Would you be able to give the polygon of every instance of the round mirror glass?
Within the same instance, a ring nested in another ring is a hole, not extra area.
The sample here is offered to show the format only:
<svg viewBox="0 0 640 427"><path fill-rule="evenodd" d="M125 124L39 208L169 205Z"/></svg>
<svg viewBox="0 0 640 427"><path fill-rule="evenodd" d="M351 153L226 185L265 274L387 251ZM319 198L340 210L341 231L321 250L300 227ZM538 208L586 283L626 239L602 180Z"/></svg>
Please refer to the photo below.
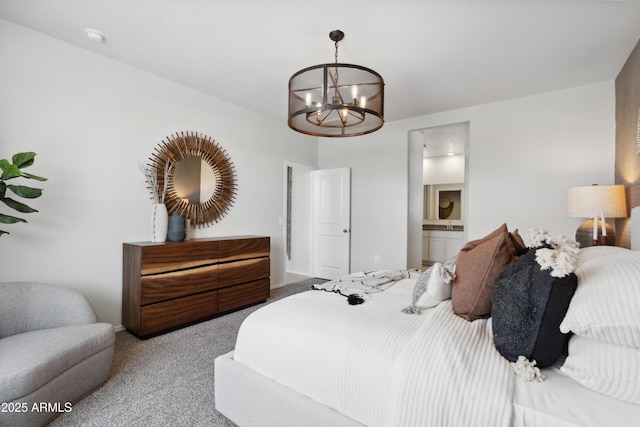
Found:
<svg viewBox="0 0 640 427"><path fill-rule="evenodd" d="M189 157L180 161L175 165L173 173L173 184L178 195L184 202L201 204L204 203L214 195L216 184L216 177L213 168L206 162L197 157Z"/></svg>

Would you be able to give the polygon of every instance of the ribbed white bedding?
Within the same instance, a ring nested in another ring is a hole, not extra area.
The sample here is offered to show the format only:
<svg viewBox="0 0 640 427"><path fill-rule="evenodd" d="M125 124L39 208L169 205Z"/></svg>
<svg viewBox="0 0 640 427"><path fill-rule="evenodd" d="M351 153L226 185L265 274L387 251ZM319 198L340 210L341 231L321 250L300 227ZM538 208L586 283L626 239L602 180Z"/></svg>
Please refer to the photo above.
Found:
<svg viewBox="0 0 640 427"><path fill-rule="evenodd" d="M431 310L429 316L415 332L393 364L392 410L386 426L506 426L510 425L514 376L510 363L497 352L493 343L490 321L483 319L470 322L453 314L450 299Z"/></svg>
<svg viewBox="0 0 640 427"><path fill-rule="evenodd" d="M637 427L640 423L640 406L629 403L606 396L582 386L561 372L558 365L543 370L546 380L542 382L527 382L519 378L515 380L514 394L513 427L600 427L604 426L627 427Z"/></svg>
<svg viewBox="0 0 640 427"><path fill-rule="evenodd" d="M506 426L510 425L514 376L510 364L494 349L489 322L485 320L470 322L453 315L449 300L419 315L402 313L401 309L408 305L416 279L405 279L383 292L369 296L363 305L349 306L343 296L319 291L307 291L272 303L250 315L241 326L234 355L236 361L367 426L407 426L412 425L455 426L463 425Z"/></svg>

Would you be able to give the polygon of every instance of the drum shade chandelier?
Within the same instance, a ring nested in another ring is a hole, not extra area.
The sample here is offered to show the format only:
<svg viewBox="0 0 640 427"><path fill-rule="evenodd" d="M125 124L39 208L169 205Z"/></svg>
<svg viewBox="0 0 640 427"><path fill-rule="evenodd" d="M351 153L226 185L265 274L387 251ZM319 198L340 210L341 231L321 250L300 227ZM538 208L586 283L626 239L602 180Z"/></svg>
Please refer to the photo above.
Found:
<svg viewBox="0 0 640 427"><path fill-rule="evenodd" d="M294 130L309 135L327 137L345 137L362 135L376 131L383 126L384 88L383 78L376 72L366 67L338 62L338 42L344 38L344 33L338 29L329 33L329 38L335 42L335 62L308 67L295 73L289 80L289 105L288 126Z"/></svg>

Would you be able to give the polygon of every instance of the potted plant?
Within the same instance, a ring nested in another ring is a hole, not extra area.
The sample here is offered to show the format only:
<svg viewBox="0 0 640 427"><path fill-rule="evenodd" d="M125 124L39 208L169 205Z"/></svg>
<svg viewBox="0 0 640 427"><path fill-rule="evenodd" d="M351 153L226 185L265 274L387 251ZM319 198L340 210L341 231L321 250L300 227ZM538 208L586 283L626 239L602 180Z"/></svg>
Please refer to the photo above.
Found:
<svg viewBox="0 0 640 427"><path fill-rule="evenodd" d="M13 155L11 163L6 159L0 159L0 167L2 174L0 177L0 200L10 208L22 213L32 213L38 211L21 202L8 197L12 193L16 196L27 199L33 199L42 196L42 189L34 188L28 186L20 185L7 184L7 181L18 178L25 178L40 181L45 181L48 179L21 171L33 164L36 153L32 152L23 152ZM19 222L27 222L25 219L11 215L4 214L0 212L0 224L13 224ZM0 236L9 232L0 229Z"/></svg>

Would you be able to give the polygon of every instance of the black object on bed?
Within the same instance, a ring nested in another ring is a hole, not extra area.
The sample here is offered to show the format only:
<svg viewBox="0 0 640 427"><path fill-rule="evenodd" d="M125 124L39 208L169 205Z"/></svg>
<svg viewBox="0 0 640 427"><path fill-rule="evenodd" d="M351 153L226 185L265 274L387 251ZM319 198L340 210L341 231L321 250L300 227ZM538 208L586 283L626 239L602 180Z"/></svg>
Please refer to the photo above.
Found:
<svg viewBox="0 0 640 427"><path fill-rule="evenodd" d="M542 368L553 365L565 353L569 335L560 332L559 327L566 313L577 286L577 275L571 273L563 277L553 277L548 270L542 270L536 259L537 248L532 248L507 267L494 283L494 292L492 304L492 327L496 349L508 360L515 363L519 356L524 356L531 361L535 359L537 367Z"/></svg>

